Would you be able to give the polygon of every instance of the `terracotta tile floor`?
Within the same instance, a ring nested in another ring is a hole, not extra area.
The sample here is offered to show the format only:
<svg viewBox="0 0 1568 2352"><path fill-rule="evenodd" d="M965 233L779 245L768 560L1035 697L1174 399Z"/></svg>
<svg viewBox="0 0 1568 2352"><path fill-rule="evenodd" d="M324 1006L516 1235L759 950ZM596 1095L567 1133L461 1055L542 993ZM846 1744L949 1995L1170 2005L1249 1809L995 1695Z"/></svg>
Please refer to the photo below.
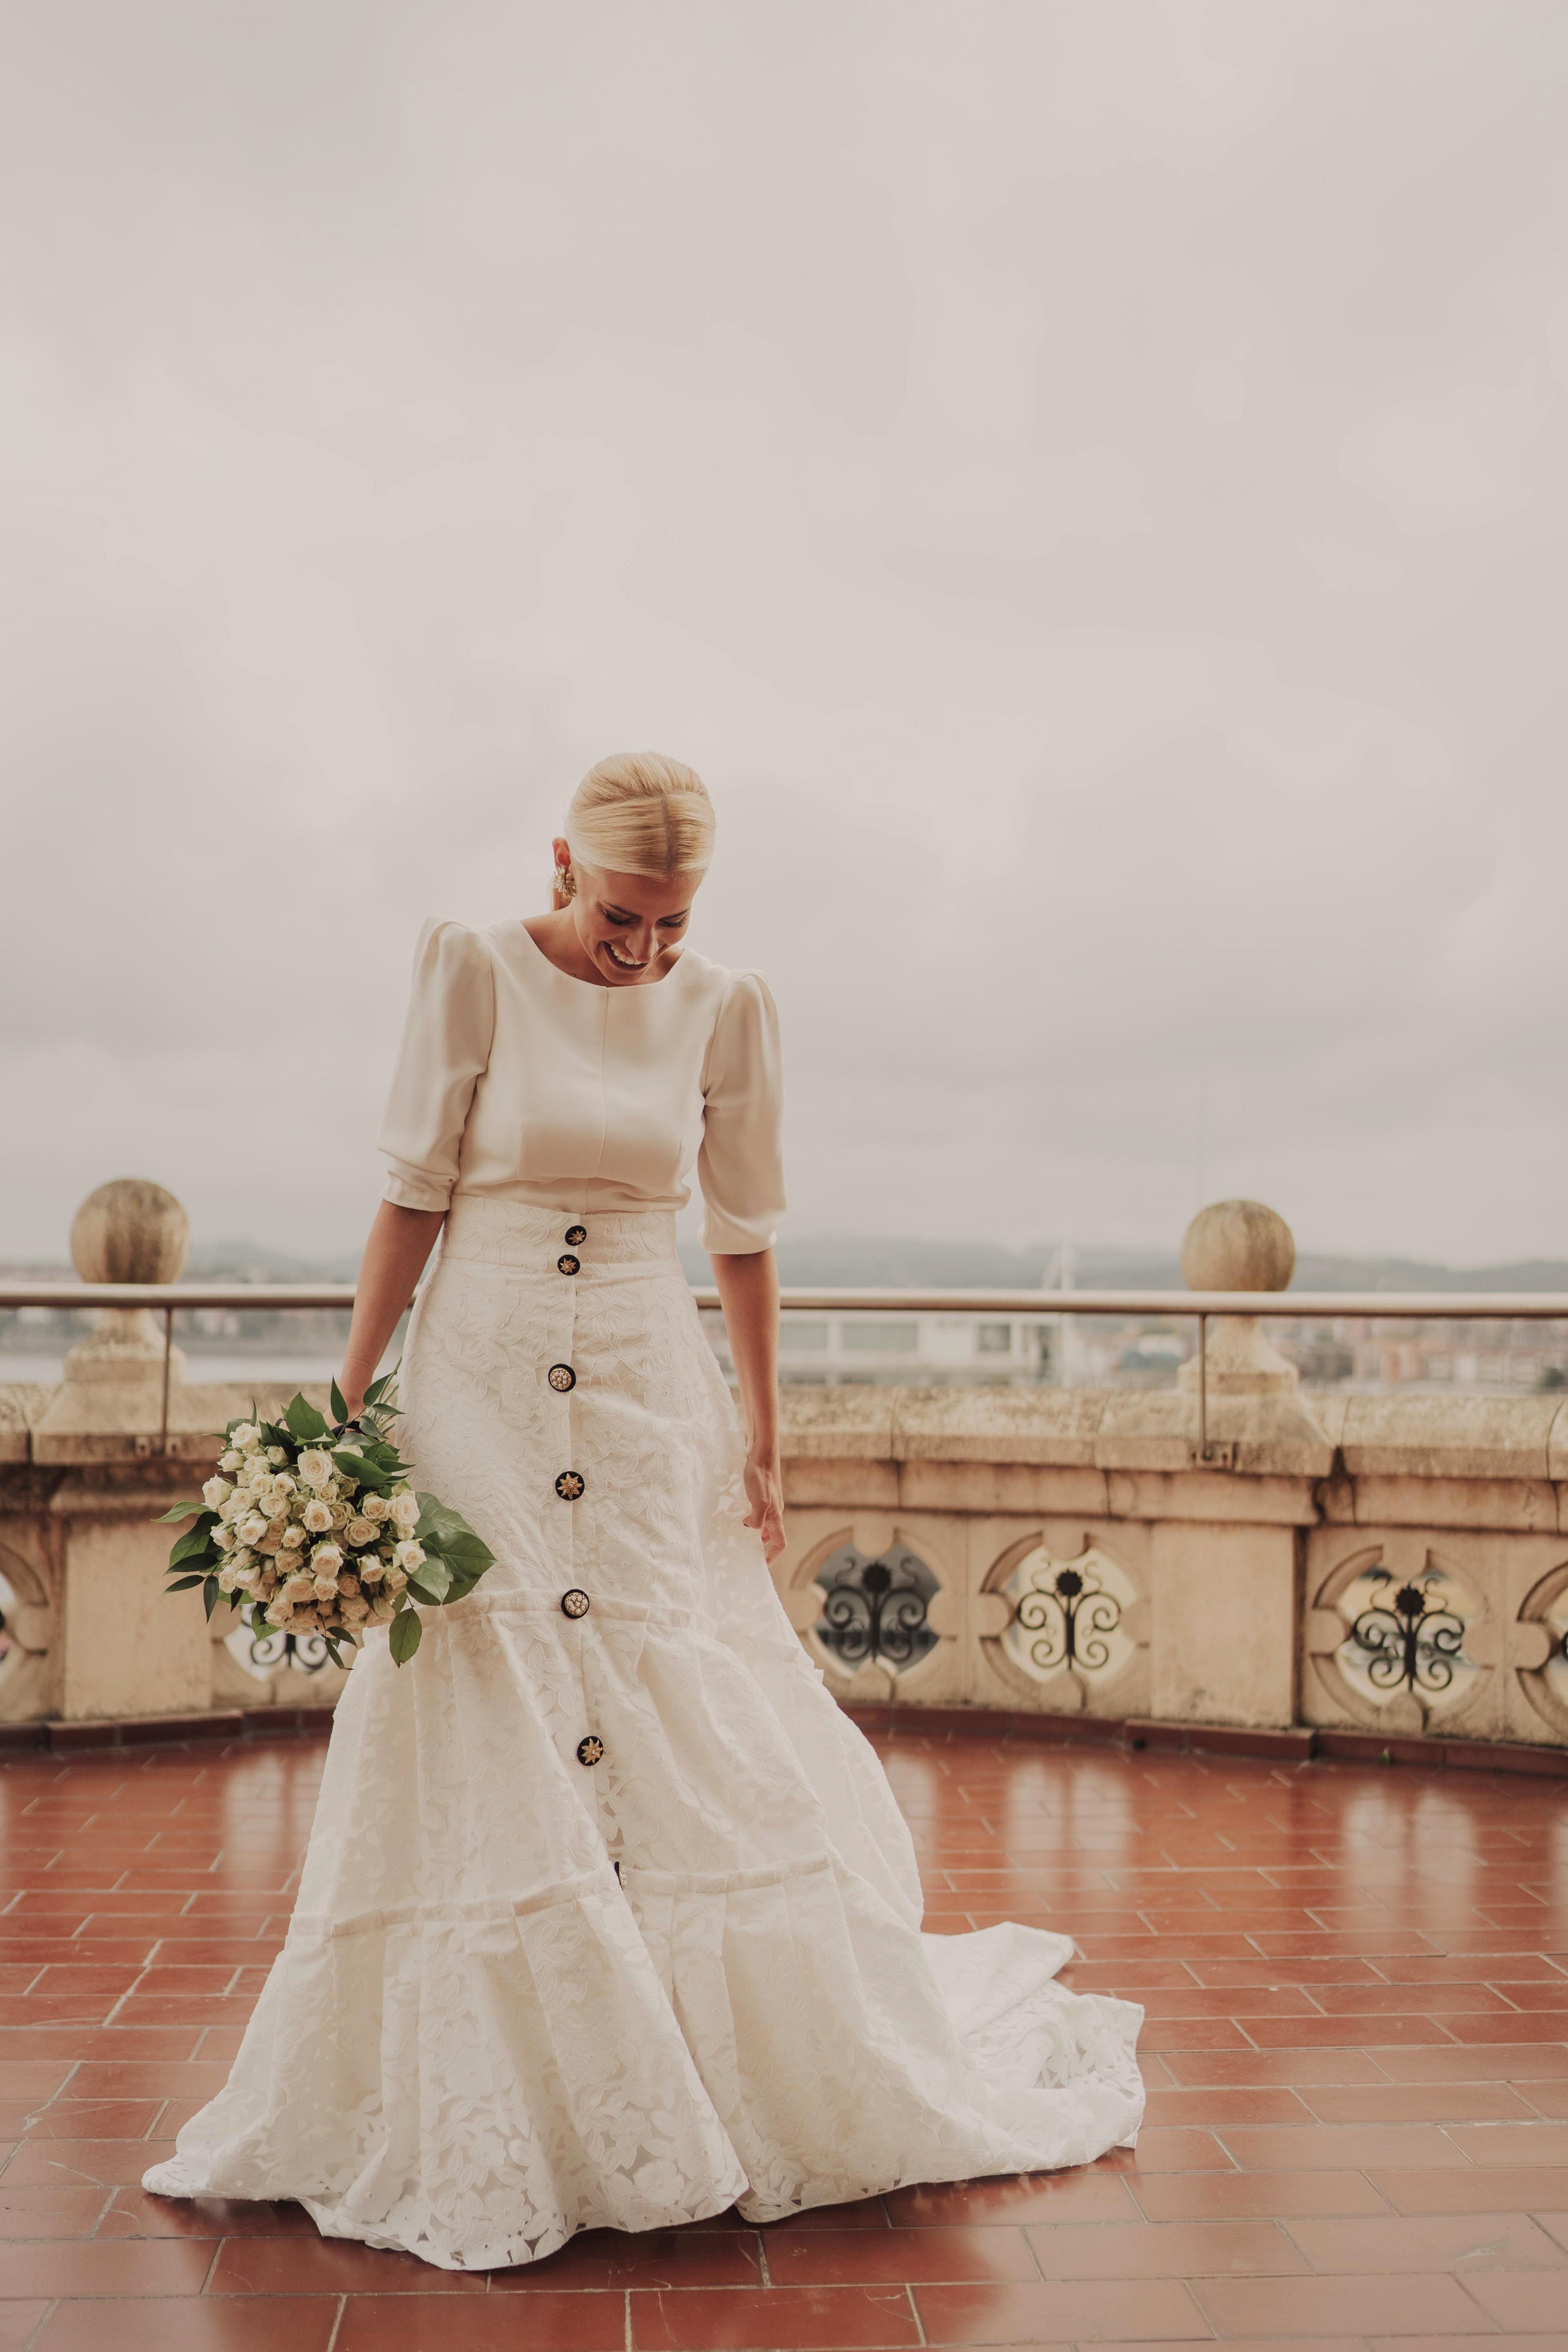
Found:
<svg viewBox="0 0 1568 2352"><path fill-rule="evenodd" d="M1140 2146L1080 2173L910 2189L759 2231L725 2221L645 2237L587 2236L532 2270L464 2277L319 2237L297 2208L161 2203L135 2185L185 2116L219 2084L285 1924L322 1759L316 1740L20 1762L0 1768L0 2352L601 2352L937 2345L1174 2347L1216 2341L1286 2352L1478 2352L1484 2347L1568 2347L1568 1787L1482 1775L1193 1759L900 1736L881 1744L921 1851L934 1927L953 1932L1009 1916L1071 1929L1082 1948L1071 1981L1142 2001L1151 2111Z"/></svg>

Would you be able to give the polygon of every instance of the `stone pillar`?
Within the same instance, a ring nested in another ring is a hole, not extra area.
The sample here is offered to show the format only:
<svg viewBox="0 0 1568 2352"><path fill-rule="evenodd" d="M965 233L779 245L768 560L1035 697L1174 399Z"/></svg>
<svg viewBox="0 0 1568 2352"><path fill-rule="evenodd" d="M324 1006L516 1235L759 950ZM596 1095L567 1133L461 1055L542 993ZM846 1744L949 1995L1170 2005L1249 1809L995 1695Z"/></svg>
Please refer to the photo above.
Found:
<svg viewBox="0 0 1568 2352"><path fill-rule="evenodd" d="M153 1523L160 1509L198 1483L214 1451L210 1400L183 1388L184 1359L177 1349L171 1360L171 1455L183 1453L190 1466L159 1456L163 1370L162 1320L143 1309L102 1310L89 1337L65 1357L63 1381L33 1433L34 1463L66 1471L47 1504L60 1566L60 1599L54 1635L54 1685L61 1716L70 1720L197 1712L212 1705L212 1648L198 1593L167 1599L163 1576L172 1531ZM146 1180L123 1179L100 1186L81 1204L71 1227L72 1259L83 1282L168 1283L177 1279L189 1255L189 1223L183 1207L165 1188Z"/></svg>
<svg viewBox="0 0 1568 2352"><path fill-rule="evenodd" d="M162 1323L145 1309L101 1309L90 1337L65 1356L63 1383L35 1433L34 1458L40 1463L122 1459L150 1454L161 1424L164 1345ZM182 1273L189 1253L189 1224L183 1205L162 1187L147 1180L123 1179L100 1186L80 1205L71 1227L71 1257L83 1282L172 1283ZM171 1392L184 1381L184 1357L176 1349L171 1358Z"/></svg>
<svg viewBox="0 0 1568 2352"><path fill-rule="evenodd" d="M1191 1220L1182 1244L1181 1270L1188 1289L1198 1291L1279 1292L1287 1288L1294 1271L1296 1254L1291 1230L1275 1212L1258 1202L1237 1200L1210 1204ZM1265 1339L1256 1317L1227 1317L1212 1319L1208 1328L1207 1378L1209 1397L1286 1395L1297 1391L1299 1373ZM1196 1392L1198 1368L1196 1357L1180 1369L1177 1387Z"/></svg>
<svg viewBox="0 0 1568 2352"><path fill-rule="evenodd" d="M1156 1718L1285 1727L1296 1718L1298 1680L1300 1525L1253 1516L1249 1495L1260 1473L1322 1475L1332 1456L1322 1430L1299 1395L1297 1370L1267 1341L1256 1317L1211 1318L1207 1346L1207 1425L1214 1458L1207 1512L1195 1495L1191 1519L1155 1527L1153 1542L1153 1698ZM1181 1251L1182 1274L1191 1290L1271 1293L1286 1289L1296 1265L1294 1238L1283 1219L1262 1203L1239 1199L1208 1205L1189 1224ZM1178 1389L1189 1429L1196 1433L1199 1364L1195 1355L1178 1372ZM1244 1482L1228 1475L1243 1466L1253 1475Z"/></svg>

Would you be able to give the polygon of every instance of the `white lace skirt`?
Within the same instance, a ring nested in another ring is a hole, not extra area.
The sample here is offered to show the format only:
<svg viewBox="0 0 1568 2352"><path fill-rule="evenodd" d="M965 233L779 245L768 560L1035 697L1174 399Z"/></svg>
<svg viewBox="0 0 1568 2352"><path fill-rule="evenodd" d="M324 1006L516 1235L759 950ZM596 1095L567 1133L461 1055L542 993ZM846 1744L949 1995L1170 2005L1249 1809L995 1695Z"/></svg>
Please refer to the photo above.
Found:
<svg viewBox="0 0 1568 2352"><path fill-rule="evenodd" d="M1142 2113L1134 2006L1057 1987L1069 1940L1018 1927L925 1937L912 1844L874 1753L830 1697L784 1615L744 1515L739 1428L662 1214L583 1217L459 1196L408 1338L402 1441L421 1486L456 1506L492 1546L497 1563L469 1601L425 1614L422 1649L401 1671L373 1633L340 1700L295 1914L225 2090L179 2133L176 2154L145 2176L153 2191L301 2200L322 2231L465 2269L527 2263L589 2226L644 2230L739 2209L756 2221L910 2183L1080 2164L1134 2137Z"/></svg>

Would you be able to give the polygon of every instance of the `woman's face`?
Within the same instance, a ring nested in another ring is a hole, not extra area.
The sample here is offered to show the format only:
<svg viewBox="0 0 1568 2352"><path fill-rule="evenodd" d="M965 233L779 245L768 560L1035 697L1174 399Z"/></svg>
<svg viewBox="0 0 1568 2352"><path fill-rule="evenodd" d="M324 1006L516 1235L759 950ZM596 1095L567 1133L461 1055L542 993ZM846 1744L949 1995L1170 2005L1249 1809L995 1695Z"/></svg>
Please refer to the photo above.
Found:
<svg viewBox="0 0 1568 2352"><path fill-rule="evenodd" d="M685 872L664 878L621 873L576 864L576 893L568 905L580 945L597 972L612 986L637 985L664 977L677 959L686 933L691 902L703 876ZM558 867L570 861L570 852L564 839L557 839L554 848Z"/></svg>

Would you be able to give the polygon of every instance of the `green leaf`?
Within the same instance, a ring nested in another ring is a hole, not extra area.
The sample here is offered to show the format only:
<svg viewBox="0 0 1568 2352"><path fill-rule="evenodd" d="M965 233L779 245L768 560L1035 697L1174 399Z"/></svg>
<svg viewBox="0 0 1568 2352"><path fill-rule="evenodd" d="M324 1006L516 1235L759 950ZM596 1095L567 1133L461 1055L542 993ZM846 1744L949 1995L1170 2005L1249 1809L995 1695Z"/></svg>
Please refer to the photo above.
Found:
<svg viewBox="0 0 1568 2352"><path fill-rule="evenodd" d="M333 1636L326 1634L322 1637L327 1654L335 1666L341 1670L343 1662Z"/></svg>
<svg viewBox="0 0 1568 2352"><path fill-rule="evenodd" d="M451 1572L440 1557L433 1555L409 1575L409 1587L422 1599L432 1604L440 1604L447 1598L453 1580Z"/></svg>
<svg viewBox="0 0 1568 2352"><path fill-rule="evenodd" d="M413 1655L419 1647L423 1628L417 1613L413 1608L403 1608L389 1622L389 1647L396 1664L400 1666Z"/></svg>
<svg viewBox="0 0 1568 2352"><path fill-rule="evenodd" d="M440 1547L440 1554L453 1570L475 1583L494 1565L495 1555L477 1535L465 1526L457 1535L445 1538Z"/></svg>
<svg viewBox="0 0 1568 2352"><path fill-rule="evenodd" d="M206 1580L204 1574L198 1573L177 1578L165 1587L166 1592L174 1592L191 1589L199 1584L204 1583Z"/></svg>
<svg viewBox="0 0 1568 2352"><path fill-rule="evenodd" d="M204 1594L206 1616L209 1621L222 1597L216 1575L213 1574L205 1578Z"/></svg>
<svg viewBox="0 0 1568 2352"><path fill-rule="evenodd" d="M169 1566L173 1568L184 1560L205 1556L212 1548L208 1526L202 1525L189 1530L176 1540L170 1554Z"/></svg>
<svg viewBox="0 0 1568 2352"><path fill-rule="evenodd" d="M395 1382L402 1360L389 1372L380 1376L370 1383L365 1391L365 1403L395 1412L401 1409L385 1403L389 1393Z"/></svg>
<svg viewBox="0 0 1568 2352"><path fill-rule="evenodd" d="M426 1547L445 1550L450 1540L471 1531L461 1516L433 1495L419 1492L415 1496L420 1507L420 1516L414 1530L415 1538Z"/></svg>
<svg viewBox="0 0 1568 2352"><path fill-rule="evenodd" d="M209 1513L208 1508L202 1501L186 1502L181 1501L153 1519L152 1524L168 1524L193 1515L216 1517L216 1513Z"/></svg>
<svg viewBox="0 0 1568 2352"><path fill-rule="evenodd" d="M345 1449L335 1449L330 1455L338 1470L376 1492L384 1491L390 1483L386 1474L366 1455Z"/></svg>
<svg viewBox="0 0 1568 2352"><path fill-rule="evenodd" d="M297 1441L307 1444L313 1444L328 1433L329 1424L319 1410L308 1402L301 1394L298 1392L286 1409L283 1418L288 1431Z"/></svg>
<svg viewBox="0 0 1568 2352"><path fill-rule="evenodd" d="M330 1382L329 1401L334 1421L339 1427L344 1426L349 1419L346 1403L335 1377Z"/></svg>

